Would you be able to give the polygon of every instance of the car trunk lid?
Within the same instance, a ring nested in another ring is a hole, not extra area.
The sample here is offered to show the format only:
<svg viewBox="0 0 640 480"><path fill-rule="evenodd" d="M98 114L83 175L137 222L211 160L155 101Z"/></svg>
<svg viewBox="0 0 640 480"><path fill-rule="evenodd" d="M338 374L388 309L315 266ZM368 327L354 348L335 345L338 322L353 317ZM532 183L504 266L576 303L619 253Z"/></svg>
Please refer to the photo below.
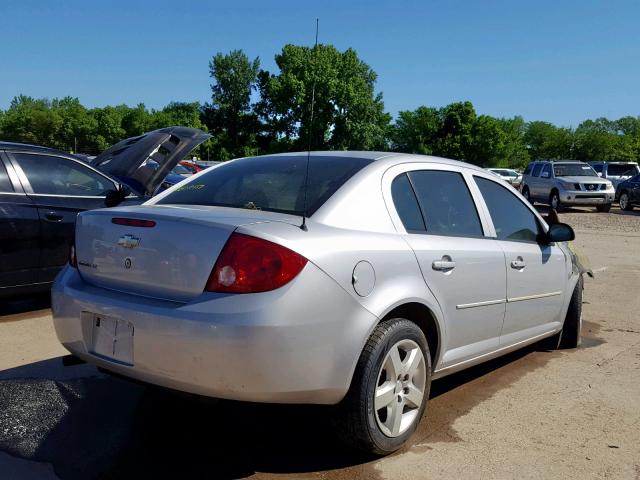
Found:
<svg viewBox="0 0 640 480"><path fill-rule="evenodd" d="M113 176L127 184L140 195L151 196L174 167L195 148L212 136L202 131L194 128L180 127L168 127L144 134L140 136L128 138L110 147L92 160L91 165Z"/></svg>
<svg viewBox="0 0 640 480"><path fill-rule="evenodd" d="M275 213L216 207L168 206L143 206L88 211L79 215L76 230L76 252L79 271L86 282L96 286L138 295L181 302L186 302L201 295L218 256L232 232L239 226L263 222L281 221L292 224L298 217Z"/></svg>

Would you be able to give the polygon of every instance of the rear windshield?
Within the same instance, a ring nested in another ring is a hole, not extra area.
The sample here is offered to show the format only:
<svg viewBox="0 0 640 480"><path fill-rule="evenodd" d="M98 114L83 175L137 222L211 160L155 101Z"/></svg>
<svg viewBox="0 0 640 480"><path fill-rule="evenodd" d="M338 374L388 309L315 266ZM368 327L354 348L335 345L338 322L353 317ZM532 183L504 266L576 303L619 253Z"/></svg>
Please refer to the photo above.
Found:
<svg viewBox="0 0 640 480"><path fill-rule="evenodd" d="M640 170L637 164L609 164L607 168L607 176L631 176L637 174Z"/></svg>
<svg viewBox="0 0 640 480"><path fill-rule="evenodd" d="M271 156L269 157L254 157L236 160L207 171L194 181L179 188L156 203L160 204L189 204L254 209L301 215L304 209L304 190L307 156ZM306 215L310 216L319 208L352 176L372 161L368 159L333 156L312 156L310 160Z"/></svg>
<svg viewBox="0 0 640 480"><path fill-rule="evenodd" d="M586 164L580 163L555 163L554 166L554 173L556 177L577 176L597 176L597 174L592 167Z"/></svg>

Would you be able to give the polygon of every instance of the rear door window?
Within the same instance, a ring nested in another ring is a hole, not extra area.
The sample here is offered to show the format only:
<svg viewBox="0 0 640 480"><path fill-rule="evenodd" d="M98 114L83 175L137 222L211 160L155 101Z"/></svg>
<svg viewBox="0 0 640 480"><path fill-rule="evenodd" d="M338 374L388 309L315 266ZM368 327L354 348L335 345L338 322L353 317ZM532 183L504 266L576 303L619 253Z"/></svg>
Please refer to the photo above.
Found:
<svg viewBox="0 0 640 480"><path fill-rule="evenodd" d="M462 175L456 172L432 170L420 170L408 173L408 177L414 190L423 215L427 233L439 235L479 237L483 236L483 232L475 204Z"/></svg>
<svg viewBox="0 0 640 480"><path fill-rule="evenodd" d="M406 174L403 174L396 177L392 183L391 189L393 201L397 212L407 232L412 233L422 233L426 231L424 220L413 188Z"/></svg>
<svg viewBox="0 0 640 480"><path fill-rule="evenodd" d="M25 174L35 194L81 196L104 196L110 190L114 189L115 185L110 180L78 162L57 156L20 153L12 153L14 158Z"/></svg>
<svg viewBox="0 0 640 480"><path fill-rule="evenodd" d="M534 177L538 177L542 168L542 164L536 164L533 168L532 172L532 176Z"/></svg>
<svg viewBox="0 0 640 480"><path fill-rule="evenodd" d="M473 176L482 194L492 219L498 239L503 240L533 242L537 242L539 231L539 225L536 217L533 213L525 204L506 188L497 183L482 177Z"/></svg>
<svg viewBox="0 0 640 480"><path fill-rule="evenodd" d="M637 165L631 164L609 164L607 170L607 176L629 176L633 175L637 173Z"/></svg>
<svg viewBox="0 0 640 480"><path fill-rule="evenodd" d="M305 188L306 190L306 215L312 215L351 177L372 161L368 159L337 156L311 156L309 167L309 178L305 185L307 166L307 156L284 156L254 157L235 160L207 171L195 181L178 188L156 203L161 204L193 204L264 210L300 215L305 211Z"/></svg>
<svg viewBox="0 0 640 480"><path fill-rule="evenodd" d="M0 159L0 192L13 192L14 190L8 175L6 168Z"/></svg>
<svg viewBox="0 0 640 480"><path fill-rule="evenodd" d="M551 168L550 164L546 164L543 168L541 173L541 177L544 178L551 178Z"/></svg>

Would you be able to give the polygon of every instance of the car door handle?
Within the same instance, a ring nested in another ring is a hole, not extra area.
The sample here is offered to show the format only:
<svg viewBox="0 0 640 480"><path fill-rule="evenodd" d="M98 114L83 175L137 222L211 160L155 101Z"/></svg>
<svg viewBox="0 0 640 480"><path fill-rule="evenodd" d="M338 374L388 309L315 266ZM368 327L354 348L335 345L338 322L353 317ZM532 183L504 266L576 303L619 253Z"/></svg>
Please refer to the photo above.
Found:
<svg viewBox="0 0 640 480"><path fill-rule="evenodd" d="M441 260L437 260L432 262L432 269L434 270L447 272L452 270L456 267L456 263L450 258L452 257L444 256Z"/></svg>
<svg viewBox="0 0 640 480"><path fill-rule="evenodd" d="M522 257L518 257L516 260L512 260L511 263L511 268L518 269L518 270L523 269L524 269L526 265Z"/></svg>
<svg viewBox="0 0 640 480"><path fill-rule="evenodd" d="M58 213L54 211L50 211L45 214L45 219L56 222L63 220L63 215Z"/></svg>

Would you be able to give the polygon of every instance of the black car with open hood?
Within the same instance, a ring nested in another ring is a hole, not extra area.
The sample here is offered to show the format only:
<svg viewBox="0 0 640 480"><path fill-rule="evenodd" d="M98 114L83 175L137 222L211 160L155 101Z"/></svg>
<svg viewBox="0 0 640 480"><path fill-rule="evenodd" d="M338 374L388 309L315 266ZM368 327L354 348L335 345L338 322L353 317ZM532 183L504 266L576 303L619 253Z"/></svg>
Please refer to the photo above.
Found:
<svg viewBox="0 0 640 480"><path fill-rule="evenodd" d="M168 127L124 140L109 148L88 163L85 159L57 150L39 146L5 142L0 142L0 296L13 295L48 288L58 271L66 263L78 212L122 204L139 204L151 197L157 190L169 172L196 147L209 138L209 134L197 129L182 127Z"/></svg>

